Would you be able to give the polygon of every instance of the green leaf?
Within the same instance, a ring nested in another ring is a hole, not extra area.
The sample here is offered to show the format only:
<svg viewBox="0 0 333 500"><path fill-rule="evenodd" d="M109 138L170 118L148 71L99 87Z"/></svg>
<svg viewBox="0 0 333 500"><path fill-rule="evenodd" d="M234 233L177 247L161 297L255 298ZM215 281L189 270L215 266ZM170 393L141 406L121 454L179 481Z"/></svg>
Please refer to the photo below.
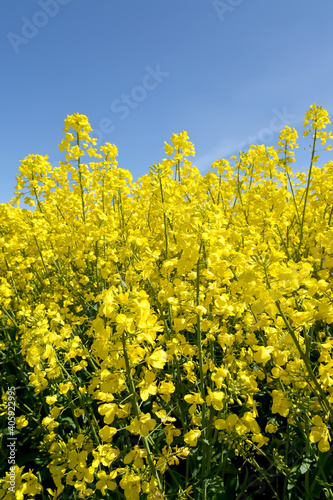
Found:
<svg viewBox="0 0 333 500"><path fill-rule="evenodd" d="M305 474L310 468L312 463L313 463L313 460L309 458L305 458L299 468L299 470L301 474Z"/></svg>
<svg viewBox="0 0 333 500"><path fill-rule="evenodd" d="M227 496L229 496L229 498L234 498L234 495L237 490L239 486L239 479L238 475L227 475L225 479L225 488Z"/></svg>
<svg viewBox="0 0 333 500"><path fill-rule="evenodd" d="M248 470L246 467L246 471L244 481L240 487L240 488L242 492L246 491L248 479L249 473L248 474Z"/></svg>

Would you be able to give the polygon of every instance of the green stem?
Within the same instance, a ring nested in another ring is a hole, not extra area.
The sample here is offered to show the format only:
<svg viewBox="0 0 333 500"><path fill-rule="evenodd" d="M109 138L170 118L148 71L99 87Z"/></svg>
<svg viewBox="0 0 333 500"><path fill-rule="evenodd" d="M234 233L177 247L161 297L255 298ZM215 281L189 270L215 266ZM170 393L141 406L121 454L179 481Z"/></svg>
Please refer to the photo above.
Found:
<svg viewBox="0 0 333 500"><path fill-rule="evenodd" d="M202 407L202 420L203 448L203 454L202 461L203 465L202 469L202 473L204 476L208 458L209 446L207 440L206 410L205 393L205 388L203 366L202 338L201 323L201 317L199 311L197 314L197 343L199 358L199 366L200 388L200 395L203 400ZM201 242L199 250L199 254L197 264L196 294L196 305L199 306L200 304L200 255L202 246Z"/></svg>
<svg viewBox="0 0 333 500"><path fill-rule="evenodd" d="M137 399L135 388L130 366L127 352L126 343L125 332L123 332L122 337L122 341L126 370L128 377L130 389L132 397L134 412L137 419L139 419L141 413ZM147 452L147 459L151 470L153 475L157 481L158 487L162 493L162 486L160 478L155 466L147 437L141 436L143 441L144 446Z"/></svg>
<svg viewBox="0 0 333 500"><path fill-rule="evenodd" d="M291 337L292 337L294 343L305 365L310 378L314 385L324 402L326 407L325 409L328 413L329 418L333 423L333 418L332 409L326 395L321 387L318 382L312 370L310 363L303 350L297 338L280 305L279 301L275 301L276 305Z"/></svg>
<svg viewBox="0 0 333 500"><path fill-rule="evenodd" d="M291 260L291 257L289 253L288 246L286 244L282 235L279 227L277 223L276 225L275 225L278 230L280 238L281 238L282 243L285 248L287 255L288 259Z"/></svg>
<svg viewBox="0 0 333 500"><path fill-rule="evenodd" d="M298 258L300 258L300 253L301 247L303 240L304 229L304 225L306 209L307 200L310 186L311 177L314 159L316 142L317 138L317 130L315 130L313 142L312 154L311 157L310 168L309 168L307 184L305 194L303 210L301 224L301 228L299 245L298 250Z"/></svg>
<svg viewBox="0 0 333 500"><path fill-rule="evenodd" d="M332 206L329 217L328 226L330 227L332 217L333 213L333 206Z"/></svg>
<svg viewBox="0 0 333 500"><path fill-rule="evenodd" d="M80 385L75 375L76 381L72 381L72 376L68 372L64 365L60 361L56 353L55 352L55 357L61 369L61 376L64 383L66 381L64 374L66 374L68 378L72 383L75 391L85 412L85 415L87 419L94 438L97 445L102 444L98 435L97 435L95 427L92 422L88 409L83 401L82 397L75 384ZM77 418L74 413L75 409L72 400L71 396L71 392L69 389L68 394L69 405L71 409L75 423L79 430L79 433L81 428ZM95 415L93 413L93 417L96 425L98 426Z"/></svg>
<svg viewBox="0 0 333 500"><path fill-rule="evenodd" d="M286 167L287 163L286 159L287 155L287 144L289 143L286 143L285 149L285 153L284 164L285 172L287 176L289 184L293 199L295 207L298 220L300 223L300 218L297 205L293 188L291 181L291 179Z"/></svg>
<svg viewBox="0 0 333 500"><path fill-rule="evenodd" d="M305 418L305 431L306 437L305 441L306 453L306 458L309 459L310 455L309 436L309 425L308 418ZM306 500L309 500L309 471L308 469L305 473L305 496Z"/></svg>
<svg viewBox="0 0 333 500"><path fill-rule="evenodd" d="M165 241L165 248L166 246L165 253L166 254L165 258L168 259L169 251L168 240L167 221L166 215L164 211L163 212L164 229ZM164 205L164 198L162 182L160 174L159 176L159 182L161 194L161 197L162 205Z"/></svg>
<svg viewBox="0 0 333 500"><path fill-rule="evenodd" d="M34 188L34 192L37 203L37 205L39 209L40 212L43 213L42 207L40 202L39 199L36 188Z"/></svg>
<svg viewBox="0 0 333 500"><path fill-rule="evenodd" d="M33 234L38 250L42 261L45 272L48 277L50 276L45 263L42 252L39 245L38 241L35 234Z"/></svg>
<svg viewBox="0 0 333 500"><path fill-rule="evenodd" d="M8 312L2 305L1 303L0 306L0 307L7 318L7 319L11 321L16 328L19 328L17 323L16 322L15 318L10 315L12 314Z"/></svg>
<svg viewBox="0 0 333 500"><path fill-rule="evenodd" d="M86 221L85 210L84 193L82 183L82 177L81 164L80 155L78 158L78 163L79 181L81 194L82 212L83 219L84 223ZM79 134L77 131L77 146L80 147L79 140Z"/></svg>
<svg viewBox="0 0 333 500"><path fill-rule="evenodd" d="M204 400L205 398L204 382L203 365L202 341L201 321L199 312L197 315L197 343L199 355L199 362L200 384L200 388L201 396ZM196 305L199 306L200 304L200 259L201 245L200 245L198 261L197 262L197 269L196 292Z"/></svg>

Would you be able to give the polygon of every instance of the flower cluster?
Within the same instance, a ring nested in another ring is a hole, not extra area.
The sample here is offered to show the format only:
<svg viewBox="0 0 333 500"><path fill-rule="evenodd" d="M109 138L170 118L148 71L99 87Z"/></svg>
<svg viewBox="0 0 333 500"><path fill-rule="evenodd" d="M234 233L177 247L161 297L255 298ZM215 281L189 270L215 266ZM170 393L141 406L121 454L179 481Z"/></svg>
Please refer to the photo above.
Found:
<svg viewBox="0 0 333 500"><path fill-rule="evenodd" d="M305 135L312 134L313 143L308 177L292 172L298 135L290 126L281 131L277 147L253 146L237 158L216 161L204 177L188 158L195 150L186 133L174 134L165 148L168 158L150 168L149 173L134 183L131 174L118 166L116 146L109 143L97 149L87 117L77 114L67 117L60 149L66 151L66 160L53 168L43 156L29 155L19 168L16 191L12 203L0 205L0 347L4 378L11 378L13 364L24 391L18 398L18 427L22 439L30 435L31 449L38 457L44 473L37 476L29 457L17 471L18 498L31 499L43 492L43 497L55 500L75 493L76 498L170 499L175 498L214 498L214 488L232 496L236 487L229 474L243 482L241 491L251 491L250 472L280 495L293 489L300 498L305 487L314 496L332 480L330 455L333 418L333 161L316 168L318 139L324 145L333 135L322 130L331 123L327 112L314 104L305 116ZM4 478L0 486L0 500L14 500ZM35 210L19 208L20 197ZM1 412L6 405L7 392L3 390Z"/></svg>

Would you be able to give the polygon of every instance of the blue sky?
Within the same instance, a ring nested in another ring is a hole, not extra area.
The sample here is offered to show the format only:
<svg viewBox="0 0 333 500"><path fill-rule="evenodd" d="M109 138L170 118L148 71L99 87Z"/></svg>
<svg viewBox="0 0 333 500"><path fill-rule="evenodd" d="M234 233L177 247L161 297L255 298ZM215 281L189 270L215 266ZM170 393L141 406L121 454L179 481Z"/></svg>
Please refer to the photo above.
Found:
<svg viewBox="0 0 333 500"><path fill-rule="evenodd" d="M333 104L332 28L333 0L139 0L2 0L2 15L0 19L2 77L1 82L1 168L0 203L8 202L13 196L16 173L22 159L29 154L49 155L52 165L65 158L58 148L66 116L75 112L87 115L100 144L110 142L117 145L119 152L119 166L130 170L135 179L147 173L150 165L165 158L164 144L173 134L186 130L196 149L195 164L204 174L214 160L229 157L253 143L275 145L279 129L286 125L294 126L301 136L304 113L314 102L323 106L332 116ZM309 156L303 149L304 143L300 141L298 169L308 168Z"/></svg>

